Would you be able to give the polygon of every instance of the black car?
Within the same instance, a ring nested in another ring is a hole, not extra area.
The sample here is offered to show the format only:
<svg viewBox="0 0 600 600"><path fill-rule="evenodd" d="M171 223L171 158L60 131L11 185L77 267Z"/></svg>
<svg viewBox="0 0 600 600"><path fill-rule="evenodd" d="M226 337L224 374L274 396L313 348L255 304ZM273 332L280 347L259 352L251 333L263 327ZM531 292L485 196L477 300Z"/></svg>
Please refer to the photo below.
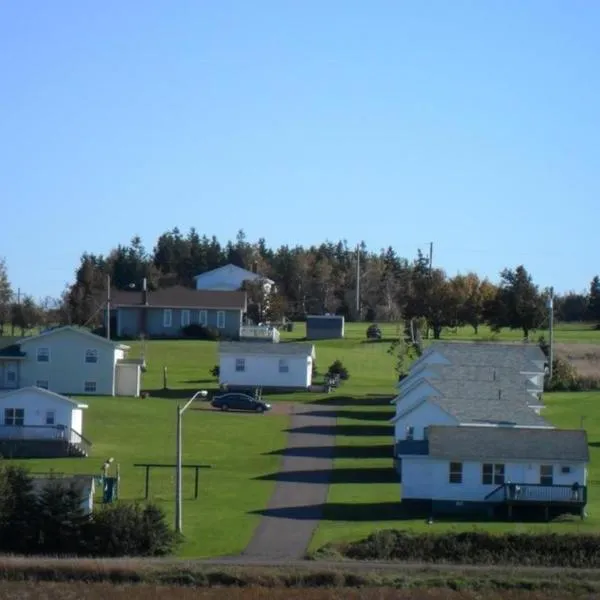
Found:
<svg viewBox="0 0 600 600"><path fill-rule="evenodd" d="M233 410L250 411L263 413L271 409L271 405L243 393L230 392L214 397L211 402L211 406L222 411Z"/></svg>

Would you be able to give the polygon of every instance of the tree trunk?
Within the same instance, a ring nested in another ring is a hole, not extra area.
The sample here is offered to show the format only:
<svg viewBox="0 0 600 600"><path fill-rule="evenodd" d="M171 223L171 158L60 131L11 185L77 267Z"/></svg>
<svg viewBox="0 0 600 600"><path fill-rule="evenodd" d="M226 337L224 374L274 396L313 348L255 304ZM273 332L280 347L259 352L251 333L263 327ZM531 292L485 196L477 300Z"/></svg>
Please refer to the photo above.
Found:
<svg viewBox="0 0 600 600"><path fill-rule="evenodd" d="M529 328L525 327L522 327L522 330L524 335L524 339L527 341L529 337Z"/></svg>
<svg viewBox="0 0 600 600"><path fill-rule="evenodd" d="M474 330L474 334L477 335L478 335L478 329L479 325L477 324L473 324L472 326Z"/></svg>
<svg viewBox="0 0 600 600"><path fill-rule="evenodd" d="M438 340L440 339L442 330L443 329L441 325L438 325L434 324L433 326L432 324L433 335L433 339Z"/></svg>

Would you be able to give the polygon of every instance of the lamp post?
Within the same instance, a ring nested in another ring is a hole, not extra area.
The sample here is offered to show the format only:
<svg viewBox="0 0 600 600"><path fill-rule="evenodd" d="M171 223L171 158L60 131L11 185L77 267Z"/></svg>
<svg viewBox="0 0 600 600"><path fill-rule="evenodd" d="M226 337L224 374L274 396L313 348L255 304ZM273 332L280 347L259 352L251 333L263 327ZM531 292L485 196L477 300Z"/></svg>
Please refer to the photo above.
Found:
<svg viewBox="0 0 600 600"><path fill-rule="evenodd" d="M176 503L175 528L177 533L182 533L182 416L185 410L199 397L206 397L208 393L205 389L195 393L187 402L183 407L177 404L176 451Z"/></svg>

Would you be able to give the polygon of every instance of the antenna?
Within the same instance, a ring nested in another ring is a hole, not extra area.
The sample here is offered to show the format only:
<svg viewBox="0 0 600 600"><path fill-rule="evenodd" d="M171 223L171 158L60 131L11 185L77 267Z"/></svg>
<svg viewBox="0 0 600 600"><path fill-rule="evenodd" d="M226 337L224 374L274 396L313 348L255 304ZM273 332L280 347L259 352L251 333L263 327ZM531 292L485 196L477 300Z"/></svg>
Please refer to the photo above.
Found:
<svg viewBox="0 0 600 600"><path fill-rule="evenodd" d="M109 341L111 338L111 327L110 323L111 319L111 294L110 290L111 284L111 279L109 274L106 278L107 284L107 290L106 313L106 337Z"/></svg>
<svg viewBox="0 0 600 600"><path fill-rule="evenodd" d="M553 375L553 354L554 356L553 348L554 334L553 325L554 319L553 304L554 288L550 286L549 296L547 305L549 313L549 384L551 384Z"/></svg>

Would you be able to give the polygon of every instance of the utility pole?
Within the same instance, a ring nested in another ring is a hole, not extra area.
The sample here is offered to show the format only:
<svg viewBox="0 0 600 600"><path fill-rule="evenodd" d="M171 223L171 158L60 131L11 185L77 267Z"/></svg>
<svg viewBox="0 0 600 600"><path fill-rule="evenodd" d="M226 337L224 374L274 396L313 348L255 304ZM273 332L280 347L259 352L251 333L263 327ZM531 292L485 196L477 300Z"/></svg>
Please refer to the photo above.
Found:
<svg viewBox="0 0 600 600"><path fill-rule="evenodd" d="M430 242L429 259L429 271L431 275L432 269L433 249L433 242Z"/></svg>
<svg viewBox="0 0 600 600"><path fill-rule="evenodd" d="M357 320L360 320L360 244L357 244L357 257L356 280L356 310Z"/></svg>
<svg viewBox="0 0 600 600"><path fill-rule="evenodd" d="M111 280L110 275L107 275L106 279L107 283L107 290L106 313L106 337L109 341L111 338Z"/></svg>
<svg viewBox="0 0 600 600"><path fill-rule="evenodd" d="M554 338L554 326L553 302L554 290L551 286L547 305L549 312L548 319L549 317L549 383L551 383L553 374L553 358L554 354L553 350Z"/></svg>
<svg viewBox="0 0 600 600"><path fill-rule="evenodd" d="M178 403L177 408L176 433L176 495L175 528L176 532L180 534L182 531L182 416L185 410L199 397L206 397L208 393L205 389L194 394L182 408Z"/></svg>

